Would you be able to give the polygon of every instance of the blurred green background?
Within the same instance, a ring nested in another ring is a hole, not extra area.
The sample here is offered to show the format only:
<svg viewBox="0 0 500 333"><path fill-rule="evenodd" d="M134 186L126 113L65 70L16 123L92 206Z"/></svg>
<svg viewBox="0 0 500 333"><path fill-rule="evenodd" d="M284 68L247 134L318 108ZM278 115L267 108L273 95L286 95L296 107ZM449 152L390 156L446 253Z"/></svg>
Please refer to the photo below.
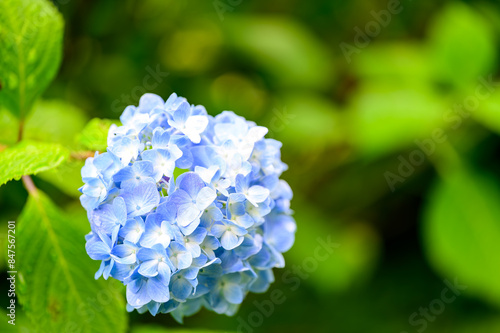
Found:
<svg viewBox="0 0 500 333"><path fill-rule="evenodd" d="M250 294L235 317L226 317L205 311L185 320L184 326L234 332L243 321L251 324L242 332L424 332L500 332L500 86L495 84L499 64L500 6L497 1L400 1L362 0L342 1L255 0L185 1L161 0L67 0L56 2L65 19L64 55L60 72L27 122L26 134L33 139L50 136L57 142L70 142L92 117L117 119L127 104L136 104L144 92L154 92L166 98L174 91L192 103L205 105L212 116L229 109L270 129L270 136L283 142L282 158L290 167L283 177L290 183L295 195L292 203L298 227L295 246L285 255L287 267L276 271L276 281L266 294ZM35 183L76 218L85 218L77 200L82 162L76 161L62 168L35 176ZM28 196L19 182L11 182L0 189L0 221L15 220ZM153 316L130 314L131 331L144 324L180 328L169 315ZM17 125L6 111L0 113L3 128L0 143L15 143ZM265 317L255 304L270 300L272 290L281 290L286 299ZM448 280L468 287L447 304L442 298ZM340 244L326 259L317 257L318 238ZM297 267L305 265L308 274L297 273ZM2 304L7 304L6 294L1 294ZM428 317L421 313L431 306Z"/></svg>

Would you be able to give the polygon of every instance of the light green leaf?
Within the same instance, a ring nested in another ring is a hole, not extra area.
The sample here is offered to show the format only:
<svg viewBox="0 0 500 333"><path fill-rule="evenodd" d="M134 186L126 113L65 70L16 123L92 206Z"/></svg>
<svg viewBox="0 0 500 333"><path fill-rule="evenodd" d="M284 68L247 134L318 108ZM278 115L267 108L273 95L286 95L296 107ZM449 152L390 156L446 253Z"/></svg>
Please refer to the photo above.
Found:
<svg viewBox="0 0 500 333"><path fill-rule="evenodd" d="M59 143L69 148L75 146L75 137L84 127L87 121L87 117L83 111L76 107L66 102L58 100L49 100L45 101L40 101L36 103L31 114L26 120L23 138L39 141Z"/></svg>
<svg viewBox="0 0 500 333"><path fill-rule="evenodd" d="M277 82L283 85L321 88L328 84L333 75L332 64L329 53L315 36L307 28L296 21L281 17L234 16L223 22L229 44L250 60L273 76Z"/></svg>
<svg viewBox="0 0 500 333"><path fill-rule="evenodd" d="M14 144L17 142L19 127L19 123L17 118L11 113L5 109L0 106L0 143L10 145Z"/></svg>
<svg viewBox="0 0 500 333"><path fill-rule="evenodd" d="M77 140L81 144L86 148L91 150L95 150L103 152L106 151L107 145L107 138L109 129L112 124L119 124L119 121L115 120L94 118L89 122L78 137Z"/></svg>
<svg viewBox="0 0 500 333"><path fill-rule="evenodd" d="M353 61L352 68L355 74L362 79L374 79L395 80L398 82L422 82L429 81L431 77L431 69L428 52L424 49L420 43L404 41L406 42L395 42L375 43L362 51L359 55L356 55L356 61Z"/></svg>
<svg viewBox="0 0 500 333"><path fill-rule="evenodd" d="M442 100L426 85L405 85L392 82L370 81L362 86L352 97L350 108L351 123L349 127L352 131L351 136L352 144L362 153L367 156L377 156L389 153L399 149L414 145L414 141L430 136L436 128L442 126L444 113L447 109L447 104Z"/></svg>
<svg viewBox="0 0 500 333"><path fill-rule="evenodd" d="M59 165L69 157L69 151L60 145L56 144L27 141L22 142L6 149L0 153L0 185L4 184L8 181L14 179L19 179L24 175L31 175L57 167Z"/></svg>
<svg viewBox="0 0 500 333"><path fill-rule="evenodd" d="M437 183L434 189L429 195L423 218L423 231L425 250L433 266L443 275L450 279L457 278L460 284L467 286L466 292L480 297L495 304L500 306L500 268L495 254L500 252L500 190L498 182L493 177L464 170L455 171L451 170L446 170L445 178Z"/></svg>
<svg viewBox="0 0 500 333"><path fill-rule="evenodd" d="M0 91L0 105L4 106L15 115L22 118L29 112L36 98L40 96L54 77L59 67L62 53L63 20L60 14L52 3L46 0L1 0L0 6L0 81L2 89Z"/></svg>
<svg viewBox="0 0 500 333"><path fill-rule="evenodd" d="M40 173L36 176L50 183L69 196L77 198L80 197L81 193L78 189L83 185L81 174L81 170L85 162L82 160L77 160L72 158L55 168Z"/></svg>
<svg viewBox="0 0 500 333"><path fill-rule="evenodd" d="M495 90L489 98L487 98L480 103L479 107L475 111L471 113L474 118L483 125L488 128L496 132L496 133L500 133L500 90ZM498 89L498 87L494 88Z"/></svg>
<svg viewBox="0 0 500 333"><path fill-rule="evenodd" d="M429 31L431 58L437 80L442 80L460 86L477 80L478 76L487 74L493 71L496 61L496 44L495 35L487 20L462 2L451 2L436 17Z"/></svg>
<svg viewBox="0 0 500 333"><path fill-rule="evenodd" d="M116 281L94 280L94 273L98 267L98 263L92 261L86 254L84 236L88 228L86 224L79 223L80 219L70 219L62 212L40 190L30 194L27 204L18 220L17 231L17 251L19 259L17 263L18 277L18 297L32 326L42 332L69 332L77 329L82 332L125 332L127 324L125 305L121 290Z"/></svg>
<svg viewBox="0 0 500 333"><path fill-rule="evenodd" d="M284 143L284 149L293 149L295 152L312 154L321 152L324 149L342 140L344 134L343 130L341 115L335 106L328 100L314 94L308 93L295 93L284 96L282 100L283 107L275 108L268 113L266 123L271 136L276 138Z"/></svg>

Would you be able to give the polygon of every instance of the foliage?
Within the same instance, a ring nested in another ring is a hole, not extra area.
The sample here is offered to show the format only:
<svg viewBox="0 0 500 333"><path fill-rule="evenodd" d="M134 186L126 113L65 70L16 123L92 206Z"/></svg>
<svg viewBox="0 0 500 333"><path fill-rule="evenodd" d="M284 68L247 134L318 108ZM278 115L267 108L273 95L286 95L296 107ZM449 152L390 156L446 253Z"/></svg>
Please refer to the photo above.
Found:
<svg viewBox="0 0 500 333"><path fill-rule="evenodd" d="M116 124L118 122L107 119L101 119L95 118L89 121L89 122L77 137L77 141L85 148L91 150L101 151L102 152L106 150L107 144L107 136L109 129L112 124Z"/></svg>
<svg viewBox="0 0 500 333"><path fill-rule="evenodd" d="M0 170L0 184L4 184L8 181L14 179L19 180L24 175L30 175L56 167L65 161L69 157L69 152L61 146L57 144L44 143L29 141L22 141L22 142L6 149L0 153L0 163L2 166Z"/></svg>
<svg viewBox="0 0 500 333"><path fill-rule="evenodd" d="M17 267L19 274L18 296L32 325L41 331L60 332L69 331L78 328L86 332L125 332L127 321L123 296L123 289L109 281L95 281L91 272L97 268L86 256L84 248L84 236L86 232L86 225L70 219L54 205L44 193L36 190L31 192L26 205L19 218L17 251L23 255Z"/></svg>
<svg viewBox="0 0 500 333"><path fill-rule="evenodd" d="M442 294L445 280L457 280L468 288L427 326L426 332L497 332L499 328L500 294L498 264L500 161L500 93L498 82L500 7L494 0L401 1L403 11L392 16L374 37L358 38L369 22L378 22L372 14L387 10L387 1L329 1L301 2L267 1L219 1L227 5L222 20L212 1L193 0L188 2L168 0L120 1L55 1L59 10L48 0L0 0L0 222L4 231L8 220L18 220L19 274L19 326L42 332L61 331L61 321L74 322L85 331L115 332L208 331L236 331L243 320L250 324L275 289L284 293L285 302L273 305L273 313L251 329L260 332L342 332L412 332L421 328L410 323L410 316ZM167 316L125 314L124 290L112 290L114 303L93 314L78 311L78 297L86 299L111 286L110 281L90 280L96 268L83 252L86 216L77 199L82 182L80 171L86 158L106 149L107 131L127 105L136 104L145 91L167 96L173 91L189 97L194 104L204 104L211 115L230 109L270 129L269 135L283 142L282 160L290 166L284 177L294 190L293 208L297 222L296 246L284 256L288 266L276 272L274 286L265 294L249 296L233 318L202 312L186 321L182 328ZM302 279L295 270L313 259L318 238L329 236L339 246ZM28 195L19 177L31 175L39 196ZM339 45L346 42L357 49L348 63ZM0 254L7 259L5 232L0 230ZM384 175L389 172L398 177L392 190ZM83 281L70 288L72 275ZM65 59L61 66L63 30ZM7 271L6 260L0 260L0 269ZM441 140L434 140L434 132L442 131ZM413 164L418 154L424 159Z"/></svg>
<svg viewBox="0 0 500 333"><path fill-rule="evenodd" d="M491 177L480 173L467 170L458 170L446 174L443 180L439 181L428 198L428 203L424 217L424 240L429 257L437 269L447 276L452 277L460 277L467 285L470 291L497 305L500 299L500 286L496 277L500 274L500 268L491 253L499 246L500 228L498 221L500 214L500 189L490 181ZM476 228L479 220L482 227Z"/></svg>
<svg viewBox="0 0 500 333"><path fill-rule="evenodd" d="M5 0L0 3L0 48L2 52L2 60L0 64L0 80L2 87L0 95L0 103L17 116L24 117L30 110L34 102L46 88L55 76L61 60L63 21L61 16L55 7L46 0Z"/></svg>

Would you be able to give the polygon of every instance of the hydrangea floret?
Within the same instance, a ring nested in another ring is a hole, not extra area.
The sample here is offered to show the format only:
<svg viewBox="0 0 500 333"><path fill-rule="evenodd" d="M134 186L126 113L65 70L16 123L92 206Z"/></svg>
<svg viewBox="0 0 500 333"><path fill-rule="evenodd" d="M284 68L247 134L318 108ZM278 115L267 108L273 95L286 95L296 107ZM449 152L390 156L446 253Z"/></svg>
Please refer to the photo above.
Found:
<svg viewBox="0 0 500 333"><path fill-rule="evenodd" d="M120 118L122 126L111 125L107 139L108 151L87 159L82 170L84 185L81 189L81 204L87 210L91 231L86 237L86 250L91 259L102 261L95 277L114 278L126 284L127 310L152 313L170 313L178 320L195 313L202 307L227 315L234 314L248 292L265 292L274 280L273 269L284 267L283 253L293 245L296 228L290 207L292 192L288 184L278 177L288 168L281 160L279 141L265 137L268 130L227 110L214 117L208 115L204 107L192 105L174 93L166 101L154 94L143 94L138 106L127 106Z"/></svg>

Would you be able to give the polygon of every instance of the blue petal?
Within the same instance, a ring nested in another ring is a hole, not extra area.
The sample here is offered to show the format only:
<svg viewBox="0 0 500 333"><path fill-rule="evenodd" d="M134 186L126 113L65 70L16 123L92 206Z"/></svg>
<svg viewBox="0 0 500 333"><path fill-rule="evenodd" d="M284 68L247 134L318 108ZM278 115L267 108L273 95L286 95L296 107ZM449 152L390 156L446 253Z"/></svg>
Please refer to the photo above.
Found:
<svg viewBox="0 0 500 333"><path fill-rule="evenodd" d="M161 280L158 278L150 278L147 282L147 292L149 297L153 300L160 303L167 302L170 298L170 294L168 285L163 284Z"/></svg>
<svg viewBox="0 0 500 333"><path fill-rule="evenodd" d="M281 252L285 252L290 249L294 242L295 238L296 225L294 219L290 216L282 214L282 215L273 216L266 219L265 229L264 236L267 243L271 245L277 250Z"/></svg>
<svg viewBox="0 0 500 333"><path fill-rule="evenodd" d="M86 250L90 258L94 260L106 260L110 258L110 249L108 245L100 241L90 241L86 243Z"/></svg>
<svg viewBox="0 0 500 333"><path fill-rule="evenodd" d="M173 266L169 259L165 257L164 261L160 262L158 266L158 277L160 280L164 285L168 285L170 281L171 275L171 273Z"/></svg>
<svg viewBox="0 0 500 333"><path fill-rule="evenodd" d="M203 187L198 193L196 197L196 205L200 211L203 210L213 203L217 196L214 190L208 187Z"/></svg>
<svg viewBox="0 0 500 333"><path fill-rule="evenodd" d="M153 277L157 275L158 275L158 266L159 262L156 258L151 260L145 261L139 266L139 268L138 272L142 275L146 277Z"/></svg>
<svg viewBox="0 0 500 333"><path fill-rule="evenodd" d="M172 276L171 291L172 293L175 298L181 301L185 300L186 299L191 295L193 291L193 287L191 283L180 275L181 274L175 274Z"/></svg>
<svg viewBox="0 0 500 333"><path fill-rule="evenodd" d="M227 250L231 250L233 249L242 243L243 239L242 237L239 237L232 232L230 231L226 231L222 234L221 241L221 245Z"/></svg>
<svg viewBox="0 0 500 333"><path fill-rule="evenodd" d="M187 236L193 233L200 224L200 219L197 218L186 226L185 227L179 226L179 228L183 235Z"/></svg>
<svg viewBox="0 0 500 333"><path fill-rule="evenodd" d="M185 123L189 116L190 112L190 106L187 102L183 102L177 109L174 113L173 117L176 124L181 125Z"/></svg>
<svg viewBox="0 0 500 333"><path fill-rule="evenodd" d="M155 185L151 183L145 183L139 185L132 191L126 193L122 195L127 207L128 216L133 217L145 214L151 211L155 207L159 204L160 198L159 193Z"/></svg>
<svg viewBox="0 0 500 333"><path fill-rule="evenodd" d="M164 149L168 147L170 140L170 134L166 131L160 128L156 128L153 133L152 144L153 148L155 149L162 148Z"/></svg>
<svg viewBox="0 0 500 333"><path fill-rule="evenodd" d="M193 172L189 172L182 174L179 178L179 188L183 190L193 199L195 199L202 188L205 187L205 183L203 181L200 176Z"/></svg>
<svg viewBox="0 0 500 333"><path fill-rule="evenodd" d="M142 261L146 261L151 260L157 258L157 253L154 249L146 248L140 248L138 252L137 251L137 256L138 260Z"/></svg>
<svg viewBox="0 0 500 333"><path fill-rule="evenodd" d="M129 244L124 243L126 244L121 244L117 245L112 249L111 254L118 263L125 264L132 264L136 262L136 257L135 252L138 248L135 246L131 246L129 242Z"/></svg>
<svg viewBox="0 0 500 333"><path fill-rule="evenodd" d="M241 193L246 191L248 187L248 183L246 179L242 174L238 174L235 179L235 189L237 193Z"/></svg>
<svg viewBox="0 0 500 333"><path fill-rule="evenodd" d="M123 237L126 241L130 241L132 243L137 243L139 240L144 231L144 223L141 217L136 217L133 219L129 219L121 229L119 232L119 236Z"/></svg>
<svg viewBox="0 0 500 333"><path fill-rule="evenodd" d="M223 233L227 230L227 226L225 225L221 222L218 222L214 224L211 229L211 234L216 237L219 238L221 237Z"/></svg>
<svg viewBox="0 0 500 333"><path fill-rule="evenodd" d="M118 222L122 225L124 225L126 221L127 217L127 213L126 206L124 199L120 197L118 197L114 199L113 204L113 208L114 214L116 217L117 222Z"/></svg>
<svg viewBox="0 0 500 333"><path fill-rule="evenodd" d="M147 307L151 314L151 315L156 316L156 315L158 312L162 303L157 302L153 301L151 301L151 302L147 304Z"/></svg>
<svg viewBox="0 0 500 333"><path fill-rule="evenodd" d="M256 185L249 188L246 197L255 207L259 203L265 201L270 194L269 190L262 186Z"/></svg>
<svg viewBox="0 0 500 333"><path fill-rule="evenodd" d="M151 110L152 110L156 107L163 107L164 103L163 99L159 96L155 94L149 93L145 93L147 94L142 95L139 101L139 107L137 108L137 112L146 113L147 113Z"/></svg>
<svg viewBox="0 0 500 333"><path fill-rule="evenodd" d="M151 301L151 297L148 294L145 281L138 279L127 285L126 298L127 296L127 302L131 305L135 307L139 307L144 305Z"/></svg>
<svg viewBox="0 0 500 333"><path fill-rule="evenodd" d="M240 304L243 300L243 292L241 288L238 284L226 283L222 289L223 290L224 298L229 302L233 304Z"/></svg>

